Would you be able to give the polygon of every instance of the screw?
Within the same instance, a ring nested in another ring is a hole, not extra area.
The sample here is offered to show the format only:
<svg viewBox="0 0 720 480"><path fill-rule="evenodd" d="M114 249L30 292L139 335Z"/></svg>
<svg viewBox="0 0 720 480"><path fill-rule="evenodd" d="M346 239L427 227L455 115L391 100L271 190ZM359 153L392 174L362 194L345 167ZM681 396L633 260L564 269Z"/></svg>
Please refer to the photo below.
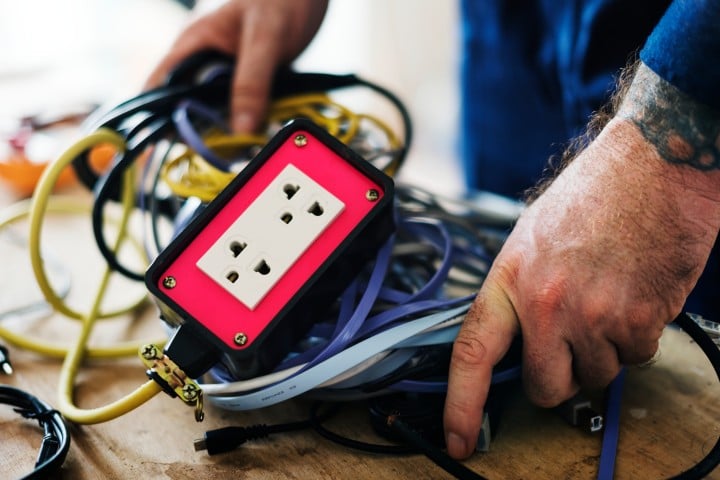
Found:
<svg viewBox="0 0 720 480"><path fill-rule="evenodd" d="M198 393L199 395L198 388L194 385L190 384L186 384L182 389L184 399L188 401L193 401L198 398Z"/></svg>
<svg viewBox="0 0 720 480"><path fill-rule="evenodd" d="M379 196L379 192L375 189L369 189L366 193L366 199L371 202L374 202L378 200L380 195Z"/></svg>
<svg viewBox="0 0 720 480"><path fill-rule="evenodd" d="M294 138L294 142L297 147L303 147L307 145L308 141L307 137L303 134L299 134Z"/></svg>
<svg viewBox="0 0 720 480"><path fill-rule="evenodd" d="M234 341L236 345L241 346L245 345L247 343L248 339L247 335L241 332L237 333L236 333L234 337Z"/></svg>
<svg viewBox="0 0 720 480"><path fill-rule="evenodd" d="M177 284L175 277L171 276L166 276L163 280L163 286L168 289L174 289Z"/></svg>
<svg viewBox="0 0 720 480"><path fill-rule="evenodd" d="M149 344L148 345L144 345L142 348L142 354L141 352L142 357L149 360L152 359L157 358L158 351L155 345Z"/></svg>

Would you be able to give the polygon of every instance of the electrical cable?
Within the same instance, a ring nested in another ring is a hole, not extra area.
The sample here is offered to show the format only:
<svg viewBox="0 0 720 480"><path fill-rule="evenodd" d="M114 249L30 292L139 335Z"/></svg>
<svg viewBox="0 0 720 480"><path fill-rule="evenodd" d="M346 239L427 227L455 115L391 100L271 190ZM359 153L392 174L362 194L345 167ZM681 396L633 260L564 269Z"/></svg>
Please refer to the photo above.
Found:
<svg viewBox="0 0 720 480"><path fill-rule="evenodd" d="M100 423L120 416L134 409L162 391L161 387L151 379L133 392L120 399L105 406L91 409L82 409L75 406L73 398L75 376L84 356L85 347L95 321L99 316L101 303L108 285L112 269L108 265L100 281L93 305L87 315L83 317L83 328L75 343L75 347L69 350L64 360L60 374L59 383L59 408L69 420L79 423ZM117 251L125 238L128 217L131 212L134 195L133 180L134 171L130 169L125 174L123 198L123 217L113 250Z"/></svg>
<svg viewBox="0 0 720 480"><path fill-rule="evenodd" d="M39 185L30 208L30 252L34 272L44 296L56 311L83 322L81 332L72 348L42 345L43 351L65 358L59 381L59 408L70 420L80 423L103 422L132 410L162 390L153 380L107 406L91 409L78 409L73 400L74 379L83 359L129 352L127 346L99 349L85 346L96 320L133 312L138 304L111 312L100 311L110 276L114 271L134 280L144 280L144 274L124 264L117 256L121 244L131 239L127 223L136 206L150 227L143 235L150 260L164 246L159 233L160 218L169 218L177 234L197 211L213 199L250 160L284 122L301 116L312 120L392 176L404 162L413 134L409 114L398 97L384 88L352 75L303 74L280 70L275 79L267 124L260 135L237 135L230 133L225 121L232 63L226 55L206 52L187 60L169 76L167 84L128 100L88 121L94 132L76 144L48 168ZM341 296L327 317L318 318L314 334L279 364L275 372L238 382L218 365L202 388L214 404L227 409L256 409L306 393L321 398L366 398L399 390L409 392L444 392L448 386L442 378L431 377L437 356L427 354L429 348L447 348L455 338L461 321L515 218L499 217L469 201L443 198L412 186L397 186L397 235ZM68 307L50 285L40 255L41 228L53 185L61 168L71 163L96 196L92 211L93 235L107 264L89 312L83 313ZM402 118L403 134L398 137L386 123L368 114L358 114L334 101L325 92L354 86L368 87L393 103ZM399 433L452 474L481 479L414 437L402 420L390 419ZM87 154L97 144L109 144L117 151L113 165L104 174L92 171ZM118 201L123 211L111 246L106 239L106 205ZM680 475L704 475L717 466L719 445L695 467ZM493 373L494 384L517 378L521 367L516 363ZM0 330L0 335L21 346L24 340ZM245 430L248 439L275 428ZM290 427L305 429L313 418ZM145 161L139 183L135 168Z"/></svg>
<svg viewBox="0 0 720 480"><path fill-rule="evenodd" d="M613 479L616 452L619 433L620 402L624 380L624 369L612 383L608 391L607 409L605 419L605 430L603 438L598 480ZM691 315L683 312L674 319L673 323L682 329L701 349L711 364L718 379L720 382L720 352L713 341L693 319ZM720 437L715 444L705 456L691 468L671 477L674 480L693 480L705 478L720 464Z"/></svg>
<svg viewBox="0 0 720 480"><path fill-rule="evenodd" d="M49 304L57 311L68 317L78 319L82 317L82 313L78 312L66 305L54 290L45 271L40 250L40 239L42 235L42 220L47 209L53 187L63 168L71 163L79 154L100 143L110 143L118 149L124 148L124 140L116 133L109 130L100 130L85 137L70 147L55 161L49 164L39 181L31 201L29 216L29 248L32 267L39 287ZM100 318L112 317L124 314L125 310L100 313Z"/></svg>
<svg viewBox="0 0 720 480"><path fill-rule="evenodd" d="M43 438L35 465L34 470L22 479L32 479L49 478L59 470L64 462L70 446L70 434L60 413L38 398L28 393L13 387L5 385L0 385L0 403L16 406L15 411L25 418L39 421L39 425L43 430Z"/></svg>
<svg viewBox="0 0 720 480"><path fill-rule="evenodd" d="M349 438L338 434L324 427L323 423L323 419L318 412L323 403L319 402L315 402L311 407L310 416L310 422L314 430L323 437L335 443L352 449L369 453L380 454L401 455L418 453L418 449L414 446L402 445L376 444L371 443ZM340 405L336 404L330 408L338 410Z"/></svg>
<svg viewBox="0 0 720 480"><path fill-rule="evenodd" d="M113 192L121 180L122 176L134 165L134 161L139 157L152 142L157 140L166 132L170 125L168 121L163 119L157 120L153 119L142 125L142 128L137 127L144 134L139 138L133 137L133 142L126 144L126 148L122 153L118 153L118 157L115 164L105 176L101 177L95 189L95 201L93 205L92 216L93 231L98 249L110 267L114 270L133 280L142 281L144 277L144 272L136 272L126 267L119 261L115 252L106 242L104 234L104 210L106 205L113 197ZM130 203L133 208L135 198L130 198ZM147 267L147 260L144 266Z"/></svg>
<svg viewBox="0 0 720 480"><path fill-rule="evenodd" d="M118 271L128 277L138 279L143 276L124 267L116 258L116 250L125 237L128 216L136 200L126 187L120 188L121 177L125 177L124 184L128 187L133 181L131 167L145 150L154 146L165 137L170 123L154 114L145 114L149 105L167 105L167 95L174 96L173 104L191 94L201 93L200 98L207 100L218 99L222 96L210 92L209 83L196 86L177 88L143 94L142 99L125 102L100 118L101 124L112 128L101 127L71 147L47 169L32 200L30 208L30 252L33 269L42 292L54 310L68 317L82 321L82 330L75 346L70 348L41 342L28 341L23 336L4 331L12 342L53 356L65 358L60 378L60 407L70 419L79 423L92 423L112 418L138 405L157 393L158 389L150 382L126 397L108 406L97 409L83 410L73 405L73 380L83 358L122 355L130 352L126 345L119 350L114 347L100 349L83 347L95 322L98 318L107 318L132 312L138 305L111 312L100 312L100 305L111 271ZM90 312L86 314L78 311L63 303L48 281L40 255L39 240L42 234L42 220L48 210L53 211L54 206L48 208L49 190L57 178L57 171L69 163L89 167L85 160L89 150L99 144L108 145L116 151L115 161L108 172L101 176L86 168L84 172L85 181L93 181L96 200L93 210L93 229L99 249L110 267L103 276ZM103 214L105 204L115 199L123 190L123 215L115 244L112 248L105 243L103 225L107 223ZM151 227L157 228L157 181L151 188L152 194L148 196L141 190L139 197L142 203L147 199L151 206ZM236 149L235 140L231 135L220 136L215 134L208 137L208 143L219 149ZM290 98L279 104L289 116L293 116L291 104L299 100ZM360 128L356 125L335 130L339 134L349 134ZM172 147L168 147L157 171L160 174ZM387 138L394 138L390 129L382 125L379 130L385 132ZM357 84L353 76L346 76L343 81L348 85ZM334 83L338 76L313 76ZM326 97L321 96L324 103L319 102L317 108L324 109L329 105ZM222 82L222 72L218 71L212 82ZM350 111L333 104L335 110L344 114ZM160 247L156 230L153 230L156 246ZM372 121L372 117L364 116L359 121ZM298 107L299 111L311 112Z"/></svg>
<svg viewBox="0 0 720 480"><path fill-rule="evenodd" d="M620 419L620 411L622 395L626 372L623 368L610 385L607 390L606 408L604 418L604 428L598 472L597 480L612 480L614 476L615 461L619 437Z"/></svg>
<svg viewBox="0 0 720 480"><path fill-rule="evenodd" d="M42 222L52 188L59 172L78 155L97 143L112 143L119 151L125 143L115 132L100 130L79 141L68 149L65 154L49 165L40 180L32 199L30 214L30 247L33 269L39 284L49 302L59 311L69 317L82 320L82 329L73 346L69 348L65 355L59 381L59 408L69 420L79 423L98 423L117 417L135 408L148 400L161 391L160 387L154 382L150 381L126 396L106 406L90 409L81 409L75 406L73 401L74 379L81 362L85 356L87 341L96 320L109 315L101 313L101 304L113 269L107 267L99 284L98 291L90 311L85 315L68 308L56 296L45 275L39 251ZM127 239L127 225L134 203L134 170L124 171L123 212L118 229L115 250Z"/></svg>
<svg viewBox="0 0 720 480"><path fill-rule="evenodd" d="M453 459L419 435L404 423L399 416L391 416L386 420L390 429L400 436L408 445L415 447L436 464L455 477L462 480L484 480L484 477L466 467L461 463Z"/></svg>
<svg viewBox="0 0 720 480"><path fill-rule="evenodd" d="M687 333L698 345L709 360L718 379L720 382L720 351L711 339L693 320L687 313L682 313L674 319L674 323ZM704 458L691 468L670 478L677 480L691 480L705 478L720 464L720 437Z"/></svg>
<svg viewBox="0 0 720 480"><path fill-rule="evenodd" d="M36 191L36 199L20 201L0 211L0 230L28 217L35 208L37 226L28 239L30 257L35 270L36 281L51 308L77 320L82 315L64 303L65 292L58 293L52 287L45 269L46 262L39 251L42 220L46 212L65 214L87 213L89 209L86 204L75 199L51 195L47 192L52 191L52 185L48 188L42 187ZM67 354L68 346L29 337L14 332L0 325L0 336L15 346L53 358L64 358ZM89 358L117 358L135 355L140 345L136 342L120 342L110 346L96 346L90 345L85 347L85 355ZM101 314L99 318L112 318L134 312L146 303L145 295L122 309ZM95 140L80 143L77 148L86 148L88 144L93 144ZM138 248L139 244L132 238L132 243ZM60 158L58 162L68 162ZM52 179L43 181L52 183ZM59 166L55 171L62 170Z"/></svg>

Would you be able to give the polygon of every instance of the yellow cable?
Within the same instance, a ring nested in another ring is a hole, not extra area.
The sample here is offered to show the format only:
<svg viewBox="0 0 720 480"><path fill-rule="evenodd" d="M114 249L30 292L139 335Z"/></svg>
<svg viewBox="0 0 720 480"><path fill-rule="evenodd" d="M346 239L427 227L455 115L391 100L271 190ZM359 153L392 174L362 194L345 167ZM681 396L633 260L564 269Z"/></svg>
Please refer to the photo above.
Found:
<svg viewBox="0 0 720 480"><path fill-rule="evenodd" d="M86 346L96 320L109 314L101 314L101 306L112 272L109 266L105 269L90 311L85 315L76 312L65 305L50 286L44 271L40 254L40 242L42 222L54 184L61 170L90 147L99 143L109 143L119 150L124 149L124 140L115 132L105 129L101 129L75 143L60 157L48 166L41 178L33 196L30 209L30 237L29 242L33 269L43 292L50 304L68 317L80 319L82 323L80 333L73 345L67 350L60 374L58 392L58 408L69 420L79 423L98 423L118 417L139 406L162 390L155 382L150 381L124 397L106 406L89 409L82 409L75 406L73 397L76 374L87 352ZM131 167L124 177L122 199L122 216L113 248L116 253L127 236L127 224L134 205L134 189L133 184L135 169Z"/></svg>
<svg viewBox="0 0 720 480"><path fill-rule="evenodd" d="M28 341L22 337L0 329L0 334L17 344L27 346L53 356L65 356L59 379L59 409L69 420L84 424L104 422L124 414L144 403L161 391L161 387L152 380L122 398L102 407L83 409L74 404L74 381L83 359L87 357L110 355L115 356L122 349L124 353L134 353L138 350L135 344L130 352L128 344L106 348L88 348L87 343L96 320L127 313L127 309L110 312L101 312L101 306L112 271L109 267L105 269L90 311L86 315L76 311L65 304L52 288L45 273L40 250L43 217L48 209L48 203L52 189L61 171L77 157L96 144L109 144L121 151L125 149L124 139L113 130L99 129L76 143L46 169L37 186L30 205L30 236L29 241L31 262L38 284L46 299L55 310L65 315L82 321L80 333L73 346L67 349L54 345ZM391 148L401 145L391 130L379 119L366 115L358 115L331 100L324 94L312 94L276 101L271 107L269 124L281 124L290 119L302 116L314 121L348 145L358 133L362 119L370 121L383 132ZM199 196L208 202L236 175L220 171L196 154L185 149L176 159L172 159L162 168L161 175L175 193L180 190L183 196ZM205 139L209 147L223 152L253 149L266 143L267 137L226 135L210 132ZM113 248L116 253L127 236L127 223L134 206L134 169L130 169L124 176L122 202L122 216ZM387 169L394 172L397 162L391 162Z"/></svg>
<svg viewBox="0 0 720 480"><path fill-rule="evenodd" d="M391 176L397 172L399 156L391 154L401 149L401 142L392 129L377 117L366 114L357 114L340 104L331 100L328 95L318 93L298 95L277 100L271 104L268 116L268 125L280 125L293 118L302 117L310 119L346 144L350 144L361 131L361 122L368 122L384 135L389 147L388 152L392 160L382 169ZM211 201L237 174L233 172L224 172L211 164L186 146L175 156L168 159L161 168L161 178L174 194L182 198L196 197L205 202ZM213 130L204 135L205 145L225 159L233 156L231 152L243 151L261 147L266 144L269 139L267 135L229 135Z"/></svg>
<svg viewBox="0 0 720 480"><path fill-rule="evenodd" d="M154 381L150 381L124 397L103 407L88 409L82 409L75 406L73 397L75 376L85 355L85 348L95 322L99 317L100 309L112 272L111 268L107 265L101 280L92 306L87 315L82 318L83 323L81 331L73 347L69 349L63 363L60 374L58 408L66 418L77 423L87 424L104 422L118 417L140 406L162 390ZM117 252L127 235L127 224L134 205L134 168L130 168L124 176L122 199L123 213L113 250Z"/></svg>
<svg viewBox="0 0 720 480"><path fill-rule="evenodd" d="M122 398L103 407L98 408L82 409L76 408L72 402L72 391L63 393L68 400L66 401L61 400L61 406L59 409L65 418L74 422L81 424L96 424L115 419L129 412L145 403L162 391L161 387L154 381L149 380L131 393Z"/></svg>
<svg viewBox="0 0 720 480"><path fill-rule="evenodd" d="M67 306L62 299L52 288L45 271L40 250L40 239L42 235L42 223L54 185L63 169L67 166L77 157L95 145L102 143L110 144L120 151L124 149L124 140L120 135L109 129L101 129L79 140L47 167L40 179L31 200L29 219L30 226L29 235L29 246L31 263L38 285L46 300L55 310L71 318L80 319L83 314ZM126 308L118 311L113 311L100 314L101 319L126 314Z"/></svg>
<svg viewBox="0 0 720 480"><path fill-rule="evenodd" d="M53 358L63 358L68 351L67 346L28 337L14 332L0 325L0 336L15 346ZM140 344L135 341L117 343L111 346L86 347L86 356L93 359L106 358L117 358L135 355ZM47 210L53 213L73 214L89 212L88 205L75 199L59 196L53 196L49 199ZM0 212L0 231L12 224L29 216L31 200L23 200L4 208ZM146 297L144 296L115 313L122 315L135 311L146 302ZM143 248L136 240L132 239L138 249ZM160 340L152 343L164 343Z"/></svg>

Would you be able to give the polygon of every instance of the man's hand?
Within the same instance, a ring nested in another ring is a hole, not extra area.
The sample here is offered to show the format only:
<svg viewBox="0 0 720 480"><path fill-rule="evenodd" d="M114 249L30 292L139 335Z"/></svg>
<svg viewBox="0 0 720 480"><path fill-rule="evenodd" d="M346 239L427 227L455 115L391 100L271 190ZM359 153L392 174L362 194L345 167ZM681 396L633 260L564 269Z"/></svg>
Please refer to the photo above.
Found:
<svg viewBox="0 0 720 480"><path fill-rule="evenodd" d="M231 106L232 128L238 132L249 132L257 127L266 110L272 78L277 66L291 61L306 47L320 26L327 7L327 0L229 0L216 9L196 19L182 31L165 57L159 63L145 84L150 87L159 85L172 68L191 54L204 49L215 49L234 55L237 60L233 78Z"/></svg>
<svg viewBox="0 0 720 480"><path fill-rule="evenodd" d="M617 117L609 123L594 142L559 175L547 190L524 212L494 264L465 321L454 345L444 419L449 455L460 459L472 454L477 438L493 366L502 358L516 333L523 334L523 380L528 397L538 405L551 407L571 397L582 386L605 386L614 378L623 364L633 365L649 360L656 351L664 327L677 315L700 275L720 227L720 171L703 171L675 160L668 162L637 126L648 110L632 111L633 105L625 107L625 118ZM691 143L682 131L679 136Z"/></svg>

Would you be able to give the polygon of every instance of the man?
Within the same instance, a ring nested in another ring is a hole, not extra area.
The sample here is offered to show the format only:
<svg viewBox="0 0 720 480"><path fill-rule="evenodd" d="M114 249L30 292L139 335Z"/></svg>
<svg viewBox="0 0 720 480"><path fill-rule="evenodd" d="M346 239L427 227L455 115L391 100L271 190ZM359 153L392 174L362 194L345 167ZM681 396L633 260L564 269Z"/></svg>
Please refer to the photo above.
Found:
<svg viewBox="0 0 720 480"><path fill-rule="evenodd" d="M704 269L720 226L720 0L674 0L643 49L631 83L606 125L525 210L493 266L468 315L454 346L444 418L449 453L458 459L472 454L493 366L504 354L513 336L521 332L524 340L523 377L528 396L538 405L553 406L572 396L580 386L602 386L610 382L624 364L637 364L651 359L664 328L680 311ZM603 85L634 48L641 46L664 9L664 1L648 9L627 7L613 13L613 8L628 3L616 0L549 2L544 0L463 2L467 60L462 93L471 106L463 112L468 183L502 193L519 194L544 166L552 145L578 132L578 127L606 93ZM231 0L189 25L150 78L157 84L169 69L192 52L212 47L237 55L231 104L233 129L248 132L258 126L267 103L271 76L277 65L290 62L308 44L325 15L327 0ZM608 60L597 77L600 87L588 81L590 94L577 87L593 75L593 58ZM616 55L598 55L594 48L606 13L604 49L617 48ZM521 127L520 116L531 111L524 103L537 102L529 126ZM524 147L521 153L509 151L512 141ZM481 58L496 46L502 55ZM479 179L499 171L486 186ZM635 11L636 17L624 16L628 9Z"/></svg>

